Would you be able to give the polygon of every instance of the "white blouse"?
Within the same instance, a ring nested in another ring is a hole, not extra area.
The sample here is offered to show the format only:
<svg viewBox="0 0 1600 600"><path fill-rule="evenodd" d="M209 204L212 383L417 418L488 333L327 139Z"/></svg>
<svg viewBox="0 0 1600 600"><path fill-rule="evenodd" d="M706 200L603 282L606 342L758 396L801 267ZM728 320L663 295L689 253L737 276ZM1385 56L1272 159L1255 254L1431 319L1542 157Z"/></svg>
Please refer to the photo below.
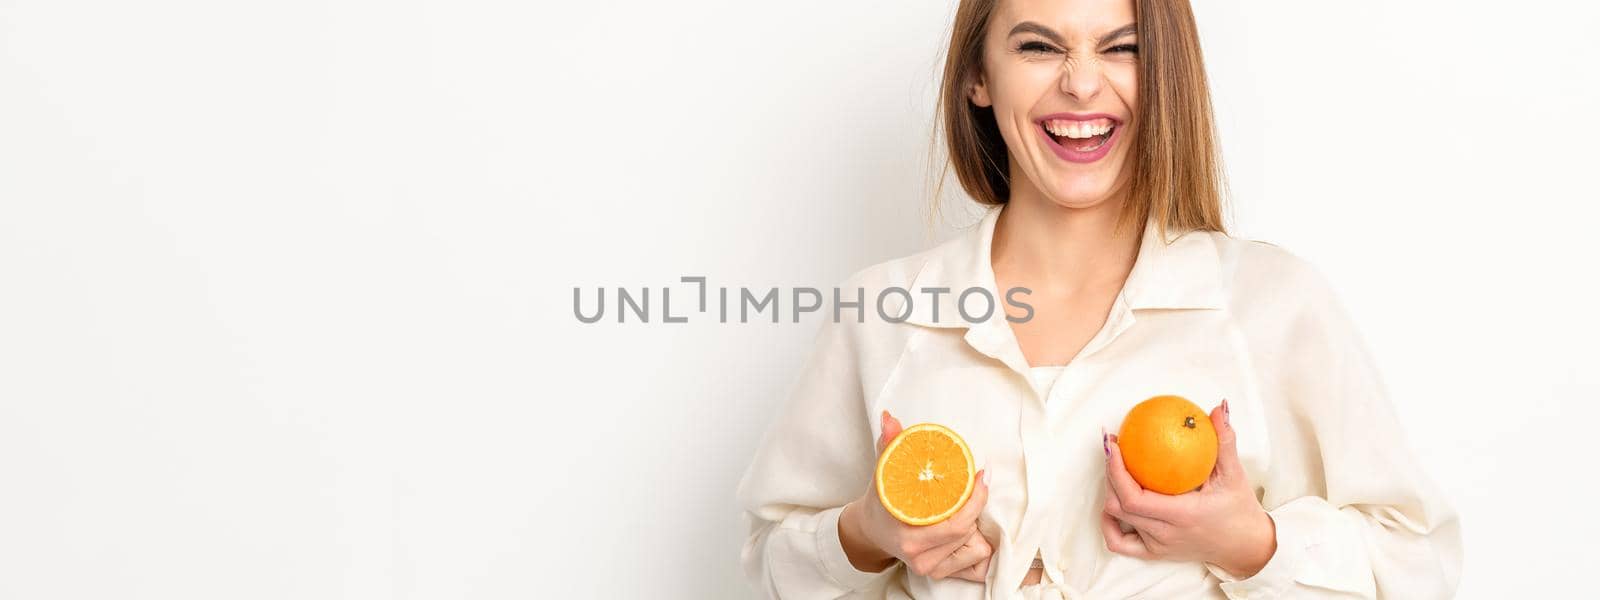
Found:
<svg viewBox="0 0 1600 600"><path fill-rule="evenodd" d="M764 598L997 598L1449 598L1459 580L1462 549L1457 515L1408 451L1401 427L1363 342L1324 279L1309 264L1274 246L1207 232L1189 232L1164 245L1152 221L1146 228L1134 266L1101 329L1067 365L1036 385L1002 309L974 324L959 316L956 293L976 285L999 301L989 257L999 208L966 235L922 253L867 268L840 286L846 299L865 288L865 310L844 309L840 323L825 322L813 353L737 490L749 531L741 556L746 575ZM1100 431L1116 431L1129 407L1160 393L1183 395L1207 410L1228 399L1242 464L1276 525L1277 552L1259 573L1241 581L1206 563L1141 560L1108 552L1099 527L1105 472ZM990 474L990 495L978 525L995 549L986 583L920 577L899 564L878 574L855 570L842 551L836 526L842 506L864 494L874 466L879 413L887 409L906 425L933 421L957 430ZM888 316L910 315L903 323L883 319L873 307L877 291L892 286L913 291L907 314L903 295L890 294ZM1019 590L1036 554L1044 559L1046 582ZM923 288L949 288L933 301ZM984 312L974 293L968 313Z"/></svg>

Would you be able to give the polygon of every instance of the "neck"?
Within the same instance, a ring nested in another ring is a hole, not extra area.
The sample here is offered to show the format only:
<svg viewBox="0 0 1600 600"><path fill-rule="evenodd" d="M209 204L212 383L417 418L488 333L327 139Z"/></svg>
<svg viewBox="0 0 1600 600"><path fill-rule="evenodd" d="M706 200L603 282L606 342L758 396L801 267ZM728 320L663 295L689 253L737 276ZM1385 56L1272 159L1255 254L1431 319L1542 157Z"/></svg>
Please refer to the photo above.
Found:
<svg viewBox="0 0 1600 600"><path fill-rule="evenodd" d="M1118 233L1116 227L1125 199L1120 194L1091 206L1078 208L1063 206L1039 194L1015 189L997 224L991 253L994 270L1010 273L1014 280L1025 281L1034 286L1069 291L1108 281L1121 281L1131 271L1139 246L1142 223Z"/></svg>

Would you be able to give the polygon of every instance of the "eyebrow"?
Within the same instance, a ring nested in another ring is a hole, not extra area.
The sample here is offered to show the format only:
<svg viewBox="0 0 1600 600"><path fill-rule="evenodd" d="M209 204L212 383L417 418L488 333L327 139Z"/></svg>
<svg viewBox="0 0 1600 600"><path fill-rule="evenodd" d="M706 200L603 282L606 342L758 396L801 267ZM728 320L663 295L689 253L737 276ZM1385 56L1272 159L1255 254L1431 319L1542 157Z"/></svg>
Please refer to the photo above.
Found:
<svg viewBox="0 0 1600 600"><path fill-rule="evenodd" d="M1008 37L1023 33L1033 33L1046 38L1058 44L1065 45L1063 37L1052 29L1033 21L1025 21L1016 25L1009 33ZM1137 23L1129 23L1110 31L1096 39L1096 45L1137 32Z"/></svg>

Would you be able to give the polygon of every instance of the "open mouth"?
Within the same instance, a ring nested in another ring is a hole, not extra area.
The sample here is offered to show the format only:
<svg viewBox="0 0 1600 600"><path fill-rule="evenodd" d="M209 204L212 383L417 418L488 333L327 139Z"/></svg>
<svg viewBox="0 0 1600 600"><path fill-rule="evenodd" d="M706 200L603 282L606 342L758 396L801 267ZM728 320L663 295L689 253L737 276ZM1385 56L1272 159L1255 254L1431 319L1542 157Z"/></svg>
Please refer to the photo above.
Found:
<svg viewBox="0 0 1600 600"><path fill-rule="evenodd" d="M1074 162L1089 162L1101 158L1115 137L1121 123L1116 119L1102 115L1082 116L1072 115L1072 118L1051 117L1038 122L1041 131L1052 144L1052 150L1064 159Z"/></svg>
<svg viewBox="0 0 1600 600"><path fill-rule="evenodd" d="M1117 123L1109 118L1099 118L1085 121L1067 120L1048 120L1043 122L1046 131L1055 142L1065 148L1077 152L1091 152L1098 149L1110 139Z"/></svg>

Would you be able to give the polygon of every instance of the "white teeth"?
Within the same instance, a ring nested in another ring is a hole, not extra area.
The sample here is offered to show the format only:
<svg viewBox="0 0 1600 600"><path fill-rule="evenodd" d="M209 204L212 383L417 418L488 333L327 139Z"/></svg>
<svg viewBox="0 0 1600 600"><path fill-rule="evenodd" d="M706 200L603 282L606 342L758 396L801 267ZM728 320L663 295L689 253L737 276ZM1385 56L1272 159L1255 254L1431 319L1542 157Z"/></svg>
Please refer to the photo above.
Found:
<svg viewBox="0 0 1600 600"><path fill-rule="evenodd" d="M1113 128L1112 122L1108 119L1098 119L1090 121L1062 120L1052 120L1045 123L1046 129L1052 134L1059 137L1066 137L1074 139L1083 139L1106 134Z"/></svg>

